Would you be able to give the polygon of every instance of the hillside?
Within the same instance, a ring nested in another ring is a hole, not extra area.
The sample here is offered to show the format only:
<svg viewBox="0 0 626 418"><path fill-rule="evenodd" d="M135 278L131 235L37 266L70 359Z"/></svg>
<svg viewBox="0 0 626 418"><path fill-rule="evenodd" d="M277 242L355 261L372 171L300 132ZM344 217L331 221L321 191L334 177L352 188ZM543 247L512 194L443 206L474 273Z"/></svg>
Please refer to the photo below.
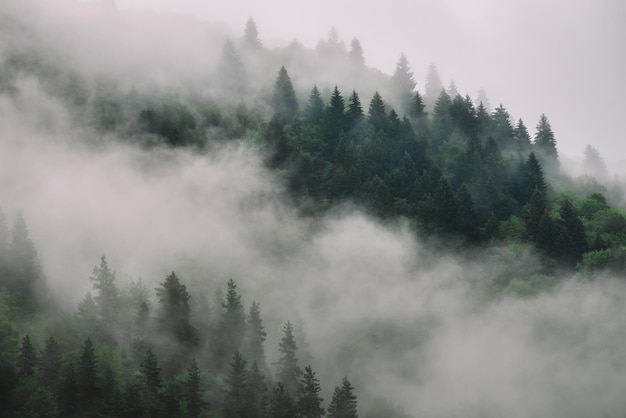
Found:
<svg viewBox="0 0 626 418"><path fill-rule="evenodd" d="M293 41L280 48L267 48L253 18L240 31L176 14L123 12L107 5L68 2L60 9L32 0L0 7L0 238L0 416L357 417L480 416L582 416L624 413L624 323L626 220L621 183L610 176L597 149L587 145L584 176L574 178L560 167L558 139L546 114L536 121L513 120L503 103L492 109L486 97L472 97L440 79L436 65L430 65L424 91L417 90L411 64L402 53L391 76L367 66L359 39L343 42L333 30L312 49Z"/></svg>

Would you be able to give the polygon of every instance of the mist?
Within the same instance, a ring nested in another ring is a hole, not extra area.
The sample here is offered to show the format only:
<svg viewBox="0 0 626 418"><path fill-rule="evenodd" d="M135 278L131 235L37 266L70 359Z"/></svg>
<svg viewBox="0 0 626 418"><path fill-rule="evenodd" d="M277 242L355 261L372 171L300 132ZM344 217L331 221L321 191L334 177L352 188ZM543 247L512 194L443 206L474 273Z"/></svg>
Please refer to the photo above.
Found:
<svg viewBox="0 0 626 418"><path fill-rule="evenodd" d="M510 258L502 262L488 247L470 254L440 251L441 245L417 236L407 221L383 222L348 204L334 209L320 219L304 218L290 199L281 174L266 168L264 148L251 140L216 141L205 149L137 146L112 133L102 134L92 126L83 125L77 111L35 76L17 76L0 100L0 208L11 217L22 211L35 244L49 291L64 309L71 312L91 286L88 276L104 253L121 283L141 277L154 289L173 269L190 288L209 296L233 277L247 307L253 299L260 303L268 333L267 346L268 364L274 360L282 326L287 319L300 326L301 359L306 358L319 373L326 403L331 399L333 386L348 374L356 389L361 417L373 417L382 404L391 417L560 417L621 416L625 413L626 363L626 282L607 277L591 282L578 277L562 280L551 290L530 298L508 293L492 297L490 285L509 272ZM196 29L157 46L137 27L137 44L123 46L125 38L111 38L116 31L126 34L128 30L104 25L105 35L70 44L67 53L77 65L90 93L102 75L129 90L147 91L157 83L163 90L187 79L199 84L217 59L230 29L198 23ZM59 13L46 9L40 16L70 22L74 29L91 21L68 4ZM519 254L515 262L526 267L528 276L539 261L530 250ZM83 53L95 44L116 50L102 53L107 59ZM186 41L214 30L219 34L204 37L210 47ZM142 73L158 65L151 82L141 83ZM556 125L560 130L570 116L558 117ZM33 27L49 30L37 17ZM159 29L147 24L146 34ZM313 84L301 79L303 89Z"/></svg>

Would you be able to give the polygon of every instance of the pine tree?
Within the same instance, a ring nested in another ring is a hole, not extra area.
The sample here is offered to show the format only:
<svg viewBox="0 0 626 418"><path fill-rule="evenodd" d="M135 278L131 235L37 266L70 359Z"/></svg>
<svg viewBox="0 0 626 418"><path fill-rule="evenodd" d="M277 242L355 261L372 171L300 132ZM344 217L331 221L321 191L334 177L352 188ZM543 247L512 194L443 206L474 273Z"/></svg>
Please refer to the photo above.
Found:
<svg viewBox="0 0 626 418"><path fill-rule="evenodd" d="M155 416L160 407L160 397L159 392L161 388L161 381L160 372L161 370L158 365L158 361L156 355L153 353L151 348L148 348L144 358L140 365L141 381L141 389L142 403L149 412L151 416Z"/></svg>
<svg viewBox="0 0 626 418"><path fill-rule="evenodd" d="M253 301L246 319L246 358L253 363L264 369L265 367L265 360L264 343L267 336L260 313L260 308L259 303Z"/></svg>
<svg viewBox="0 0 626 418"><path fill-rule="evenodd" d="M529 133L522 119L519 119L518 122L513 131L513 137L518 151L524 155L530 151L531 147L531 138Z"/></svg>
<svg viewBox="0 0 626 418"><path fill-rule="evenodd" d="M250 393L248 383L248 373L246 369L246 362L238 351L236 352L230 364L230 371L227 380L227 387L224 402L224 418L235 418L246 417L250 410L251 404Z"/></svg>
<svg viewBox="0 0 626 418"><path fill-rule="evenodd" d="M246 323L244 309L241 301L241 297L237 291L237 287L231 277L227 284L226 300L222 304L222 314L220 319L218 357L218 361L225 361L235 353L241 351L244 340L246 329Z"/></svg>
<svg viewBox="0 0 626 418"><path fill-rule="evenodd" d="M282 123L291 124L295 122L298 114L298 103L294 89L290 78L284 65L280 70L276 79L273 92L271 103L275 113L275 117Z"/></svg>
<svg viewBox="0 0 626 418"><path fill-rule="evenodd" d="M51 336L46 340L44 349L41 355L39 366L41 384L48 389L54 394L58 393L62 367L62 352L60 347L55 338Z"/></svg>
<svg viewBox="0 0 626 418"><path fill-rule="evenodd" d="M335 388L331 402L328 408L328 418L358 418L357 407L357 398L353 393L354 388L351 384L347 377L343 378L342 385Z"/></svg>
<svg viewBox="0 0 626 418"><path fill-rule="evenodd" d="M413 72L411 72L408 61L405 55L401 54L393 75L391 79L392 90L400 108L405 114L409 114L411 110L411 103L414 98L414 92L416 85L413 76Z"/></svg>
<svg viewBox="0 0 626 418"><path fill-rule="evenodd" d="M378 92L375 92L374 95L369 104L368 119L373 128L377 130L382 130L384 131L387 127L387 117L384 103L382 98Z"/></svg>
<svg viewBox="0 0 626 418"><path fill-rule="evenodd" d="M350 50L348 54L349 61L352 66L357 69L360 69L364 67L364 59L363 50L360 41L355 37L351 42L350 46Z"/></svg>
<svg viewBox="0 0 626 418"><path fill-rule="evenodd" d="M103 255L99 266L95 266L92 274L90 278L96 293L94 299L97 309L99 318L106 329L111 333L118 321L118 314L120 307L119 292L115 284L115 272L110 269L107 261L104 255Z"/></svg>
<svg viewBox="0 0 626 418"><path fill-rule="evenodd" d="M420 91L416 91L413 97L408 115L415 119L419 119L423 117L427 114L424 110L426 106L419 92Z"/></svg>
<svg viewBox="0 0 626 418"><path fill-rule="evenodd" d="M187 370L187 377L185 386L186 390L185 398L187 402L188 413L190 418L195 418L199 417L203 406L201 381L200 376L200 372L195 359L194 358L190 366Z"/></svg>
<svg viewBox="0 0 626 418"><path fill-rule="evenodd" d="M256 23L251 17L247 20L244 32L243 40L244 46L250 50L257 50L262 48L262 44L258 37L259 34Z"/></svg>
<svg viewBox="0 0 626 418"><path fill-rule="evenodd" d="M360 128L364 117L363 109L361 103L360 98L357 92L354 89L349 98L348 103L347 109L345 117L346 121L346 126L349 132L352 136L358 140L362 139L361 138Z"/></svg>
<svg viewBox="0 0 626 418"><path fill-rule="evenodd" d="M301 393L297 405L298 417L303 418L321 418L324 414L324 409L320 406L323 400L320 396L321 387L319 381L319 380L309 364L304 370L304 373L301 380Z"/></svg>
<svg viewBox="0 0 626 418"><path fill-rule="evenodd" d="M78 402L80 410L87 416L94 414L99 403L99 397L101 393L101 388L98 376L98 364L93 344L90 338L87 338L81 348L81 352L78 371Z"/></svg>
<svg viewBox="0 0 626 418"><path fill-rule="evenodd" d="M309 101L306 110L306 118L307 122L311 124L315 124L319 123L324 113L324 104L319 91L315 84L309 96Z"/></svg>
<svg viewBox="0 0 626 418"><path fill-rule="evenodd" d="M506 149L510 147L514 142L514 130L511 122L511 118L507 110L500 104L494 111L492 115L492 130L491 134L501 148Z"/></svg>
<svg viewBox="0 0 626 418"><path fill-rule="evenodd" d="M290 395L294 395L298 393L300 385L300 381L299 381L302 371L298 365L298 361L296 354L298 349L294 335L293 326L289 320L283 328L283 336L279 345L280 358L276 364L278 371L277 376L279 381L284 385L285 389Z"/></svg>
<svg viewBox="0 0 626 418"><path fill-rule="evenodd" d="M296 416L296 405L292 397L285 387L282 382L278 382L274 387L272 396L270 400L270 416L273 418L292 418Z"/></svg>
<svg viewBox="0 0 626 418"><path fill-rule="evenodd" d="M541 165L533 152L531 152L522 167L520 179L520 198L522 202L528 202L535 190L536 189L545 196L547 192L547 188Z"/></svg>
<svg viewBox="0 0 626 418"><path fill-rule="evenodd" d="M547 118L544 114L542 114L536 128L534 148L537 152L537 156L541 159L544 166L550 170L554 170L558 169L558 154L556 146L556 142L553 131Z"/></svg>
<svg viewBox="0 0 626 418"><path fill-rule="evenodd" d="M34 348L28 335L23 338L18 357L19 364L18 375L20 378L29 377L34 377L37 364L37 357L36 352Z"/></svg>
<svg viewBox="0 0 626 418"><path fill-rule="evenodd" d="M189 295L184 284L183 285L173 271L156 290L161 309L159 320L159 325L161 330L171 335L180 343L193 346L197 343L197 337L196 332L190 322L190 318Z"/></svg>

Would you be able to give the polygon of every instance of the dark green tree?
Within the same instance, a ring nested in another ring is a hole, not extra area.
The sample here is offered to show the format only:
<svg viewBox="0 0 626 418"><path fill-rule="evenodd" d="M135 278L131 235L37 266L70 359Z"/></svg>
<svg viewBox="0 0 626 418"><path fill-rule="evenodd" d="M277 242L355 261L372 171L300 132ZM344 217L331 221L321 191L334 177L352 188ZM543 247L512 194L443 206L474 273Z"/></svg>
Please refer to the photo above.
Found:
<svg viewBox="0 0 626 418"><path fill-rule="evenodd" d="M421 95L420 95L419 91L415 91L410 107L408 115L414 119L418 119L422 118L426 116L425 107L426 107Z"/></svg>
<svg viewBox="0 0 626 418"><path fill-rule="evenodd" d="M31 311L35 308L36 302L37 286L41 285L41 275L40 268L37 257L37 252L29 234L28 228L20 211L14 222L11 233L12 239L9 252L10 256L9 270L10 282L9 290L15 292L18 296L18 302L19 306L27 311Z"/></svg>
<svg viewBox="0 0 626 418"><path fill-rule="evenodd" d="M39 379L42 385L54 394L58 393L61 375L62 365L62 351L56 339L52 336L46 340L44 349L41 355L39 363Z"/></svg>
<svg viewBox="0 0 626 418"><path fill-rule="evenodd" d="M60 416L67 417L76 417L79 412L79 401L80 397L79 392L79 381L76 370L76 366L72 360L63 367L58 399L58 403L60 412Z"/></svg>
<svg viewBox="0 0 626 418"><path fill-rule="evenodd" d="M280 121L287 124L291 124L295 122L298 114L298 103L294 89L290 78L284 66L280 70L274 85L273 93L271 103L275 113L275 117Z"/></svg>
<svg viewBox="0 0 626 418"><path fill-rule="evenodd" d="M200 373L198 366L195 359L193 359L191 364L187 371L187 378L185 384L185 398L187 405L189 417L194 418L199 417L203 407L202 392Z"/></svg>
<svg viewBox="0 0 626 418"><path fill-rule="evenodd" d="M537 153L537 157L540 158L545 167L548 167L552 170L558 170L558 155L555 137L550 124L546 116L542 114L536 128L534 147Z"/></svg>
<svg viewBox="0 0 626 418"><path fill-rule="evenodd" d="M465 183L463 183L458 193L459 215L459 230L464 237L470 242L477 242L479 239L479 222L476 212L473 198Z"/></svg>
<svg viewBox="0 0 626 418"><path fill-rule="evenodd" d="M115 272L110 269L107 260L103 254L99 266L95 266L90 277L95 293L94 301L96 305L100 320L105 328L111 333L118 322L118 315L120 308L119 292L115 284Z"/></svg>
<svg viewBox="0 0 626 418"><path fill-rule="evenodd" d="M268 408L268 388L266 378L255 361L250 368L248 383L249 381L249 385L251 404L251 409L253 413L250 418L264 418L267 416Z"/></svg>
<svg viewBox="0 0 626 418"><path fill-rule="evenodd" d="M542 218L546 213L548 209L545 195L537 186L533 192L528 203L525 219L526 230L537 243L541 234L540 227Z"/></svg>
<svg viewBox="0 0 626 418"><path fill-rule="evenodd" d="M264 344L267 336L260 313L260 305L255 300L250 307L246 321L246 330L245 349L246 358L254 364L256 364L263 369L265 369L265 359Z"/></svg>
<svg viewBox="0 0 626 418"><path fill-rule="evenodd" d="M328 418L358 418L357 407L357 398L353 393L354 389L347 377L344 377L341 386L336 387L333 393L332 399L328 409Z"/></svg>
<svg viewBox="0 0 626 418"><path fill-rule="evenodd" d="M522 153L522 155L526 155L531 149L531 138L529 133L522 119L519 119L518 122L513 131L513 136L518 152Z"/></svg>
<svg viewBox="0 0 626 418"><path fill-rule="evenodd" d="M372 127L376 130L380 130L384 131L387 127L387 116L386 112L385 105L382 98L378 92L375 92L374 95L369 104L368 119Z"/></svg>
<svg viewBox="0 0 626 418"><path fill-rule="evenodd" d="M562 259L571 267L582 258L582 254L587 250L588 246L585 229L578 213L569 199L565 199L561 204L560 210L561 222L561 231L558 240L558 246L560 250Z"/></svg>
<svg viewBox="0 0 626 418"><path fill-rule="evenodd" d="M18 371L18 375L20 378L27 377L34 377L38 362L36 352L34 348L28 335L26 335L22 340L18 358L18 364L19 368Z"/></svg>
<svg viewBox="0 0 626 418"><path fill-rule="evenodd" d="M276 364L278 381L284 385L285 389L290 395L294 396L299 393L301 370L298 364L298 360L296 356L298 348L295 340L293 326L289 320L283 328L283 336L279 345L280 358Z"/></svg>
<svg viewBox="0 0 626 418"><path fill-rule="evenodd" d="M144 358L140 365L141 380L140 383L142 403L151 418L157 415L160 408L161 401L159 393L162 385L160 374L161 370L158 365L158 360L151 348L148 348Z"/></svg>
<svg viewBox="0 0 626 418"><path fill-rule="evenodd" d="M278 382L273 389L273 393L270 399L270 418L291 418L296 417L297 409L293 398L285 387L282 382Z"/></svg>
<svg viewBox="0 0 626 418"><path fill-rule="evenodd" d="M514 142L514 130L511 121L511 116L501 103L494 111L492 115L491 135L501 149L510 149Z"/></svg>
<svg viewBox="0 0 626 418"><path fill-rule="evenodd" d="M542 168L538 160L533 152L531 152L522 167L520 178L520 190L519 197L522 202L528 202L536 189L545 196L547 192L547 187Z"/></svg>
<svg viewBox="0 0 626 418"><path fill-rule="evenodd" d="M231 277L227 284L226 300L222 304L222 312L220 320L219 333L219 346L217 351L218 361L227 361L227 359L232 357L235 352L240 352L243 346L246 330L246 318L243 306L241 302L241 297L237 291L237 287Z"/></svg>
<svg viewBox="0 0 626 418"><path fill-rule="evenodd" d="M435 103L432 115L432 130L435 148L438 148L443 142L443 141L449 137L453 130L453 124L452 117L450 113L450 109L452 102L450 97L446 92L442 90Z"/></svg>
<svg viewBox="0 0 626 418"><path fill-rule="evenodd" d="M6 410L10 407L11 393L15 387L17 382L17 362L19 338L19 331L13 323L4 316L0 316L0 411Z"/></svg>
<svg viewBox="0 0 626 418"><path fill-rule="evenodd" d="M359 141L362 140L363 135L362 130L362 123L364 119L364 114L360 98L357 92L354 89L349 98L348 103L347 109L345 117L345 125L348 131L352 137Z"/></svg>
<svg viewBox="0 0 626 418"><path fill-rule="evenodd" d="M85 416L91 416L96 414L99 406L101 390L100 380L98 376L98 362L95 354L95 350L91 339L87 338L81 347L81 352L79 361L77 381L78 383L78 403L80 411Z"/></svg>
<svg viewBox="0 0 626 418"><path fill-rule="evenodd" d="M224 403L224 418L240 418L247 417L250 412L251 406L251 400L248 382L248 373L246 369L246 362L240 353L236 352L233 356L230 366L230 371L228 375Z"/></svg>
<svg viewBox="0 0 626 418"><path fill-rule="evenodd" d="M323 400L320 396L321 387L319 380L309 364L305 369L301 381L301 393L297 405L298 417L303 418L320 418L324 416L324 410L321 406Z"/></svg>
<svg viewBox="0 0 626 418"><path fill-rule="evenodd" d="M309 97L309 101L306 110L306 118L307 122L311 124L315 124L319 123L323 116L324 112L324 103L321 97L321 95L316 85L314 85Z"/></svg>
<svg viewBox="0 0 626 418"><path fill-rule="evenodd" d="M162 331L175 338L176 341L183 344L192 346L197 343L197 337L196 332L190 322L190 309L188 301L190 297L185 286L173 271L161 285L156 291L160 306L159 321L159 326Z"/></svg>

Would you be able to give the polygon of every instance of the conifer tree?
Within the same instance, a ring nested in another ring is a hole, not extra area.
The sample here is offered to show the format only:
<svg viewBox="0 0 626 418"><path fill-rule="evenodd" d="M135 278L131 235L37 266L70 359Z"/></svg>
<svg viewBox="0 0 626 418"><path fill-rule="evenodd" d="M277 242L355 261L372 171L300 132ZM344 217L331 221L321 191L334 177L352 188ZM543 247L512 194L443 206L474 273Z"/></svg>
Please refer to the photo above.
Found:
<svg viewBox="0 0 626 418"><path fill-rule="evenodd" d="M528 202L530 198L536 189L545 196L547 191L546 183L544 177L542 168L538 160L533 152L531 152L522 167L520 179L520 197L522 202Z"/></svg>
<svg viewBox="0 0 626 418"><path fill-rule="evenodd" d="M268 389L265 377L256 362L253 362L250 370L248 379L251 403L251 409L253 413L250 418L262 418L266 417L268 406Z"/></svg>
<svg viewBox="0 0 626 418"><path fill-rule="evenodd" d="M284 66L281 68L275 81L271 104L274 110L277 120L286 124L291 124L295 122L298 114L298 103L294 89L290 78Z"/></svg>
<svg viewBox="0 0 626 418"><path fill-rule="evenodd" d="M79 409L79 401L80 397L79 390L80 386L76 370L76 365L70 360L65 366L62 372L62 379L60 383L59 400L59 405L60 415L64 417L72 417L76 416Z"/></svg>
<svg viewBox="0 0 626 418"><path fill-rule="evenodd" d="M554 169L558 169L558 154L556 146L556 141L550 124L546 116L542 114L536 128L534 148L537 152L538 156L544 164L546 168Z"/></svg>
<svg viewBox="0 0 626 418"><path fill-rule="evenodd" d="M96 293L94 299L97 308L99 319L102 321L103 327L107 328L108 332L112 332L112 328L118 323L118 314L120 307L119 292L115 284L115 272L110 269L107 260L103 254L99 266L94 267L93 272L90 278Z"/></svg>
<svg viewBox="0 0 626 418"><path fill-rule="evenodd" d="M246 76L243 64L240 57L231 41L227 40L224 44L220 60L218 63L217 71L218 81L223 90L223 94L236 95L245 92L246 88Z"/></svg>
<svg viewBox="0 0 626 418"><path fill-rule="evenodd" d="M435 102L441 93L444 89L442 81L441 81L437 67L433 64L431 64L428 69L427 76L425 84L425 99L427 106L433 106Z"/></svg>
<svg viewBox="0 0 626 418"><path fill-rule="evenodd" d="M270 416L273 418L292 418L296 416L297 408L293 398L285 387L282 382L278 382L274 387L272 396L270 400Z"/></svg>
<svg viewBox="0 0 626 418"><path fill-rule="evenodd" d="M324 104L319 91L315 84L309 96L309 101L306 110L306 118L307 122L311 124L315 124L319 123L324 113Z"/></svg>
<svg viewBox="0 0 626 418"><path fill-rule="evenodd" d="M78 404L82 413L88 416L96 412L99 402L99 397L101 393L101 388L98 376L98 364L93 344L90 338L87 338L81 348L81 352L78 370Z"/></svg>
<svg viewBox="0 0 626 418"><path fill-rule="evenodd" d="M491 134L501 148L508 148L513 144L514 136L514 130L511 124L511 118L507 110L506 110L501 103L494 111L492 115L492 130Z"/></svg>
<svg viewBox="0 0 626 418"><path fill-rule="evenodd" d="M26 335L22 340L18 358L19 364L18 375L20 378L29 377L34 377L37 364L37 357L36 352L34 348L28 335Z"/></svg>
<svg viewBox="0 0 626 418"><path fill-rule="evenodd" d="M518 122L513 131L513 137L518 151L524 155L530 151L531 147L531 138L529 133L522 119L519 119Z"/></svg>
<svg viewBox="0 0 626 418"><path fill-rule="evenodd" d="M411 110L411 103L414 98L414 92L416 84L413 77L413 73L410 69L408 61L405 55L401 53L399 60L396 65L393 76L391 78L391 83L393 92L402 112L405 114L409 114Z"/></svg>
<svg viewBox="0 0 626 418"><path fill-rule="evenodd" d="M387 127L387 117L384 103L382 98L378 92L375 92L374 95L369 104L368 119L370 123L374 129L384 131Z"/></svg>
<svg viewBox="0 0 626 418"><path fill-rule="evenodd" d="M250 50L257 50L261 48L262 44L258 37L259 34L257 26L255 21L251 17L247 20L244 32L243 40L244 46Z"/></svg>
<svg viewBox="0 0 626 418"><path fill-rule="evenodd" d="M443 89L436 100L432 116L432 131L437 141L435 145L438 146L450 135L453 129L452 118L450 113L450 109L452 102L450 97Z"/></svg>
<svg viewBox="0 0 626 418"><path fill-rule="evenodd" d="M9 289L17 293L22 296L24 305L20 306L28 311L33 310L35 302L36 286L40 283L41 275L35 247L29 235L29 230L20 211L16 216L11 233L12 239L10 249L10 261L9 265L10 285Z"/></svg>
<svg viewBox="0 0 626 418"><path fill-rule="evenodd" d="M352 136L358 140L362 139L361 138L360 127L363 120L364 116L362 105L358 93L354 89L349 98L348 103L347 109L345 117L346 121L346 126L349 132Z"/></svg>
<svg viewBox="0 0 626 418"><path fill-rule="evenodd" d="M425 104L419 92L420 91L416 91L413 97L408 115L415 119L419 119L426 116L425 108Z"/></svg>
<svg viewBox="0 0 626 418"><path fill-rule="evenodd" d="M293 326L289 320L283 328L283 336L279 345L280 358L276 364L278 371L277 375L278 379L284 386L286 391L292 396L298 393L300 385L300 378L302 371L298 365L298 360L296 356L298 348L295 340Z"/></svg>
<svg viewBox="0 0 626 418"><path fill-rule="evenodd" d="M159 392L161 388L161 381L160 372L161 370L158 365L158 361L156 356L153 352L149 347L140 366L141 378L141 393L144 407L149 411L151 416L155 416L160 407L160 397Z"/></svg>
<svg viewBox="0 0 626 418"><path fill-rule="evenodd" d="M333 393L332 399L328 409L328 418L358 418L357 407L357 398L353 393L354 388L351 384L347 377L344 377L341 386L336 387Z"/></svg>
<svg viewBox="0 0 626 418"><path fill-rule="evenodd" d="M187 371L187 378L185 384L185 399L187 403L188 412L190 418L198 418L202 409L202 389L199 369L195 359L193 359L191 364Z"/></svg>
<svg viewBox="0 0 626 418"><path fill-rule="evenodd" d="M363 50L360 42L357 38L353 38L350 45L350 49L348 55L349 61L352 66L357 69L360 69L364 67L364 59Z"/></svg>
<svg viewBox="0 0 626 418"><path fill-rule="evenodd" d="M470 242L477 242L479 238L478 223L478 217L475 210L474 200L465 183L463 183L460 189L458 198L459 206L459 228L464 237Z"/></svg>
<svg viewBox="0 0 626 418"><path fill-rule="evenodd" d="M250 411L251 403L248 381L248 373L246 369L246 362L240 353L236 351L230 364L230 371L227 380L227 387L224 402L224 418L234 418L247 417Z"/></svg>
<svg viewBox="0 0 626 418"><path fill-rule="evenodd" d="M264 369L265 367L265 359L264 344L267 336L260 313L260 308L259 303L253 301L246 319L246 358L253 363Z"/></svg>
<svg viewBox="0 0 626 418"><path fill-rule="evenodd" d="M582 254L588 249L587 239L584 226L577 212L572 203L568 198L561 204L560 213L562 230L559 237L559 247L562 255L562 259L571 266L574 266L576 262L580 261Z"/></svg>
<svg viewBox="0 0 626 418"><path fill-rule="evenodd" d="M525 220L526 228L532 238L537 242L538 242L540 235L540 228L541 220L548 209L545 194L536 186L529 200Z"/></svg>
<svg viewBox="0 0 626 418"><path fill-rule="evenodd" d="M323 400L320 396L321 387L319 381L319 380L309 364L304 370L304 373L301 380L301 393L297 405L298 417L303 418L321 418L324 414L324 409L320 406Z"/></svg>
<svg viewBox="0 0 626 418"><path fill-rule="evenodd" d="M173 271L156 290L159 301L161 310L159 320L159 325L162 330L174 337L177 341L186 345L194 345L198 342L196 332L190 322L190 309L188 301L190 297L185 286Z"/></svg>
<svg viewBox="0 0 626 418"><path fill-rule="evenodd" d="M44 349L41 355L39 366L41 384L48 389L54 394L58 394L62 367L62 351L56 339L52 336L46 340Z"/></svg>
<svg viewBox="0 0 626 418"><path fill-rule="evenodd" d="M240 352L243 344L246 330L246 319L244 309L241 301L241 297L237 291L237 287L231 277L227 284L226 300L222 304L222 313L220 321L219 336L219 340L218 358L224 361L232 356L236 352Z"/></svg>

